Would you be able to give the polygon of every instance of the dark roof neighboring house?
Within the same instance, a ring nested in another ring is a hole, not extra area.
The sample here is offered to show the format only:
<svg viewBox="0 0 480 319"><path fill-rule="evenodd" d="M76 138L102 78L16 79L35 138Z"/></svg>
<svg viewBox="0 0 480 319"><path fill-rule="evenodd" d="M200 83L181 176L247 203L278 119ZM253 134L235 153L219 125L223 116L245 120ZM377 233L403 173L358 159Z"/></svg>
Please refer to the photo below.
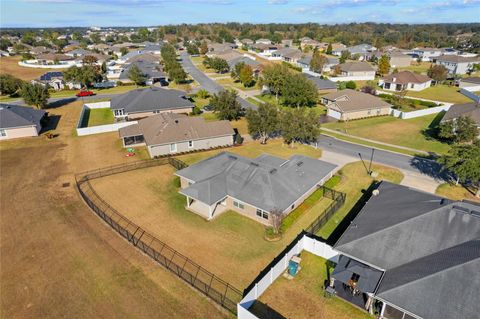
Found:
<svg viewBox="0 0 480 319"><path fill-rule="evenodd" d="M165 78L166 74L161 70L161 66L157 63L153 63L148 61L140 60L136 60L123 68L118 78L124 80L129 79L129 72L131 68L135 66L139 68L147 79L158 78Z"/></svg>
<svg viewBox="0 0 480 319"><path fill-rule="evenodd" d="M342 112L352 112L371 109L374 108L381 108L390 107L391 105L380 98L377 97L370 94L365 93L349 89L345 89L340 91L327 94L321 97L335 104Z"/></svg>
<svg viewBox="0 0 480 319"><path fill-rule="evenodd" d="M327 79L322 79L319 77L317 77L305 74L305 77L309 80L315 83L316 86L318 90L330 90L337 89L337 84L334 82Z"/></svg>
<svg viewBox="0 0 480 319"><path fill-rule="evenodd" d="M239 63L245 63L245 64L250 66L254 69L260 65L260 63L255 60L252 59L244 56L241 56L228 61L227 62L230 68L232 68Z"/></svg>
<svg viewBox="0 0 480 319"><path fill-rule="evenodd" d="M140 60L151 63L158 64L159 64L159 57L154 55L153 53L146 52L144 53L138 54L134 56L127 59L125 63L127 63L126 64L135 62Z"/></svg>
<svg viewBox="0 0 480 319"><path fill-rule="evenodd" d="M10 128L31 126L36 125L34 126L40 127L40 123L46 112L42 110L38 110L33 108L27 107L23 107L14 105L6 104L0 104L0 129L5 129Z"/></svg>
<svg viewBox="0 0 480 319"><path fill-rule="evenodd" d="M459 104L455 104L451 106L445 114L441 121L443 122L459 118L461 116L467 116L471 118L479 127L480 125L480 104L473 102L471 103Z"/></svg>
<svg viewBox="0 0 480 319"><path fill-rule="evenodd" d="M335 250L348 257L384 272L375 294L378 298L425 319L444 318L476 318L478 314L480 278L480 206L469 202L457 202L402 186L383 181L378 188L378 194L371 197L334 246Z"/></svg>
<svg viewBox="0 0 480 319"><path fill-rule="evenodd" d="M479 63L480 61L480 57L466 57L458 55L442 55L438 57L437 56L436 61L440 62L459 63Z"/></svg>
<svg viewBox="0 0 480 319"><path fill-rule="evenodd" d="M153 52L160 51L162 46L162 44L149 44L145 46L144 51L147 52Z"/></svg>
<svg viewBox="0 0 480 319"><path fill-rule="evenodd" d="M148 112L159 110L163 110L187 108L193 108L194 106L191 101L188 100L184 91L151 87L152 88L134 90L113 98L112 98L110 107L112 110L119 109L124 109L125 113Z"/></svg>
<svg viewBox="0 0 480 319"><path fill-rule="evenodd" d="M374 50L374 48L372 45L368 44L358 44L360 45L350 46L352 47L347 47L345 50L349 51L352 55L356 54L360 54L368 52Z"/></svg>
<svg viewBox="0 0 480 319"><path fill-rule="evenodd" d="M424 83L432 80L432 79L425 75L420 74L409 71L400 71L400 72L389 74L382 78L384 82L393 83L403 84L414 83Z"/></svg>
<svg viewBox="0 0 480 319"><path fill-rule="evenodd" d="M36 57L37 60L47 60L56 61L54 60L63 61L68 61L76 59L74 57L63 54L53 53L48 53L46 54L41 54Z"/></svg>
<svg viewBox="0 0 480 319"><path fill-rule="evenodd" d="M346 72L364 72L375 71L373 67L367 62L345 62L347 63L339 64L341 71Z"/></svg>
<svg viewBox="0 0 480 319"><path fill-rule="evenodd" d="M300 155L293 155L289 160L277 159L270 155L266 158L263 154L255 159L248 158L227 152L223 152L219 154L190 166L177 172L176 175L180 176L194 182L188 187L179 191L184 195L210 205L228 196L253 206L269 212L276 210L285 211L295 202L329 175L337 166L323 161Z"/></svg>
<svg viewBox="0 0 480 319"><path fill-rule="evenodd" d="M47 72L40 76L39 79L39 80L43 82L44 81L50 81L53 79L58 78L62 78L63 80L63 72L55 71L51 71L53 72Z"/></svg>
<svg viewBox="0 0 480 319"><path fill-rule="evenodd" d="M311 55L307 55L298 60L297 63L303 64L306 65L310 65L312 58L312 56ZM339 59L337 58L327 57L327 64L325 65L331 66L339 64Z"/></svg>
<svg viewBox="0 0 480 319"><path fill-rule="evenodd" d="M78 49L75 49L66 53L67 55L71 55L82 56L90 55L94 54L94 52L80 48L76 48Z"/></svg>
<svg viewBox="0 0 480 319"><path fill-rule="evenodd" d="M191 141L216 137L225 136L234 136L234 131L229 121L206 121L201 117L188 117L184 115L171 113L162 113L138 120L138 124L134 124L120 129L119 131L120 137L137 136L142 134L148 146L155 145L159 145L185 141Z"/></svg>

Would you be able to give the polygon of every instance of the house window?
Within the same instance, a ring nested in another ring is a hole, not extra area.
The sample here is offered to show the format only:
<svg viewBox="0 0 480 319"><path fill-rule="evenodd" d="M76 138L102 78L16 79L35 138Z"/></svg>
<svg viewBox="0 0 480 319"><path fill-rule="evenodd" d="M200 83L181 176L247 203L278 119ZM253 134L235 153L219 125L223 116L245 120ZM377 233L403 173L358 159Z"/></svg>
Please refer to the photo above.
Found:
<svg viewBox="0 0 480 319"><path fill-rule="evenodd" d="M269 213L260 209L258 209L257 208L256 213L257 216L268 220L269 216Z"/></svg>
<svg viewBox="0 0 480 319"><path fill-rule="evenodd" d="M117 109L115 110L114 111L114 115L117 116L123 116L124 114L124 109Z"/></svg>
<svg viewBox="0 0 480 319"><path fill-rule="evenodd" d="M295 204L292 204L291 207L292 211L295 207Z"/></svg>
<svg viewBox="0 0 480 319"><path fill-rule="evenodd" d="M371 110L368 110L367 113L369 115L371 115Z"/></svg>
<svg viewBox="0 0 480 319"><path fill-rule="evenodd" d="M236 207L240 209L244 209L244 204L240 202L234 200L233 203L234 207Z"/></svg>
<svg viewBox="0 0 480 319"><path fill-rule="evenodd" d="M384 86L385 89L390 89L390 83L385 83Z"/></svg>
<svg viewBox="0 0 480 319"><path fill-rule="evenodd" d="M0 137L4 137L7 136L6 131L7 130L1 129L0 130Z"/></svg>
<svg viewBox="0 0 480 319"><path fill-rule="evenodd" d="M414 84L412 82L410 85L410 88L414 88Z"/></svg>
<svg viewBox="0 0 480 319"><path fill-rule="evenodd" d="M177 145L176 143L172 143L171 145L170 143L170 152L176 152L177 150Z"/></svg>
<svg viewBox="0 0 480 319"><path fill-rule="evenodd" d="M188 148L193 148L193 141L188 141Z"/></svg>

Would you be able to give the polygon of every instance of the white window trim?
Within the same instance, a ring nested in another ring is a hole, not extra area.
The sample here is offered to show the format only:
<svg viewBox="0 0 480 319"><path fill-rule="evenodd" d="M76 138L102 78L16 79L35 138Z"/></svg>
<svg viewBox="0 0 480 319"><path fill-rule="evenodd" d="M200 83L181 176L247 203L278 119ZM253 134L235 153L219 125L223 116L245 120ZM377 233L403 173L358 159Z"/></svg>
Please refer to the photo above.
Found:
<svg viewBox="0 0 480 319"><path fill-rule="evenodd" d="M235 207L243 210L245 208L245 204L242 202L235 200L233 200L233 206ZM240 207L241 206L243 207Z"/></svg>
<svg viewBox="0 0 480 319"><path fill-rule="evenodd" d="M125 115L124 110L125 109L115 109L114 112L114 114L116 117L123 116Z"/></svg>
<svg viewBox="0 0 480 319"><path fill-rule="evenodd" d="M3 129L0 129L0 137L7 137L8 135L7 134L7 130Z"/></svg>
<svg viewBox="0 0 480 319"><path fill-rule="evenodd" d="M188 142L188 147L189 149L194 147L194 142L195 141L191 140L189 141Z"/></svg>
<svg viewBox="0 0 480 319"><path fill-rule="evenodd" d="M172 143L169 145L170 153L178 152L177 151L177 145L176 143ZM172 149L172 146L174 146L174 149Z"/></svg>

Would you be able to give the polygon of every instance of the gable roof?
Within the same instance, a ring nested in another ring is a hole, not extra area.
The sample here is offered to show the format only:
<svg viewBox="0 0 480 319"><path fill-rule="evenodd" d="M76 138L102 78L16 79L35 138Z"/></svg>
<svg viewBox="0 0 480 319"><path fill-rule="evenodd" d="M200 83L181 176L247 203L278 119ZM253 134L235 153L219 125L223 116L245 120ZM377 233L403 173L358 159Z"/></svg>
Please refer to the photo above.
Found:
<svg viewBox="0 0 480 319"><path fill-rule="evenodd" d="M62 78L63 80L63 72L55 71L50 71L52 72L47 72L40 76L39 79L41 81L49 81L55 78Z"/></svg>
<svg viewBox="0 0 480 319"><path fill-rule="evenodd" d="M14 105L6 104L0 104L0 129L10 128L30 126L36 125L34 126L40 127L40 122L46 113L45 111L32 108L28 107L23 107Z"/></svg>
<svg viewBox="0 0 480 319"><path fill-rule="evenodd" d="M473 102L471 103L459 104L455 104L451 106L445 114L441 121L443 122L455 119L461 116L467 116L471 118L476 124L480 126L480 104Z"/></svg>
<svg viewBox="0 0 480 319"><path fill-rule="evenodd" d="M348 62L341 64L339 64L342 71L345 72L364 72L375 71L373 67L367 62Z"/></svg>
<svg viewBox="0 0 480 319"><path fill-rule="evenodd" d="M270 155L262 155L255 159L247 158L233 153L224 152L178 171L177 175L194 182L191 186L179 191L183 194L211 205L226 197L227 195L248 204L266 211L271 211L277 209L283 212L302 196L324 179L335 169L336 165L300 155L293 155L288 161L277 159Z"/></svg>
<svg viewBox="0 0 480 319"><path fill-rule="evenodd" d="M261 64L255 60L252 59L244 56L240 56L240 57L235 58L228 61L227 62L230 68L234 67L236 65L239 63L246 63L244 64L249 65L253 68L255 68Z"/></svg>
<svg viewBox="0 0 480 319"><path fill-rule="evenodd" d="M322 98L332 102L334 104L343 112L351 112L376 108L384 108L392 106L380 98L369 94L349 89L339 91L335 92L324 95Z"/></svg>
<svg viewBox="0 0 480 319"><path fill-rule="evenodd" d="M315 83L316 86L318 90L326 90L337 89L337 84L334 82L330 80L326 79L322 79L319 77L312 76L307 74L303 75L309 80Z"/></svg>
<svg viewBox="0 0 480 319"><path fill-rule="evenodd" d="M119 109L124 109L126 113L147 112L157 110L164 110L184 108L192 108L195 106L185 96L185 92L180 90L166 89L154 87L149 87L151 88L133 90L119 96L112 98L110 107L112 110Z"/></svg>
<svg viewBox="0 0 480 319"><path fill-rule="evenodd" d="M442 55L438 57L437 56L436 61L442 62L459 63L469 63L473 62L477 63L480 62L480 57L466 57L458 55Z"/></svg>
<svg viewBox="0 0 480 319"><path fill-rule="evenodd" d="M143 53L137 54L131 57L126 60L126 63L132 63L138 61L142 61L157 64L159 64L159 57L154 55L155 54L148 52Z"/></svg>
<svg viewBox="0 0 480 319"><path fill-rule="evenodd" d="M390 74L383 77L383 82L394 83L404 84L413 83L424 83L432 80L432 79L425 75L420 74L409 71L401 71L399 72Z"/></svg>
<svg viewBox="0 0 480 319"><path fill-rule="evenodd" d="M123 68L119 76L119 79L129 79L128 75L130 70L133 66L137 66L142 72L147 79L154 78L166 77L165 73L161 70L161 67L159 63L153 63L147 60L136 60Z"/></svg>
<svg viewBox="0 0 480 319"><path fill-rule="evenodd" d="M478 270L480 266L480 205L463 202L456 202L406 187L383 181L378 188L379 194L373 195L334 246L337 251L381 270L385 270L385 274L378 287L377 296L409 312L425 318L474 318L478 313L480 274Z"/></svg>
<svg viewBox="0 0 480 319"><path fill-rule="evenodd" d="M480 84L480 77L471 77L467 78L464 78L460 79L460 82L465 82L469 83Z"/></svg>
<svg viewBox="0 0 480 319"><path fill-rule="evenodd" d="M229 121L206 121L201 117L188 117L184 115L169 113L161 113L140 120L135 124L119 129L120 137L143 135L147 145L155 145L168 144L176 142L204 139L212 137L227 136L233 136L234 132Z"/></svg>

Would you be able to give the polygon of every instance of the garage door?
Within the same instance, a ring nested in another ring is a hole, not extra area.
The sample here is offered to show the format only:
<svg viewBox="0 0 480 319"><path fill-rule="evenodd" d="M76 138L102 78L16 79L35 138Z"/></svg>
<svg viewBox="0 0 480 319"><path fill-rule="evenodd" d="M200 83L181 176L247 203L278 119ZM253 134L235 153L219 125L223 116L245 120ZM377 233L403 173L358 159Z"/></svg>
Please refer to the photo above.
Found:
<svg viewBox="0 0 480 319"><path fill-rule="evenodd" d="M337 119L341 119L341 113L337 111L330 109L328 109L327 114L329 116Z"/></svg>

